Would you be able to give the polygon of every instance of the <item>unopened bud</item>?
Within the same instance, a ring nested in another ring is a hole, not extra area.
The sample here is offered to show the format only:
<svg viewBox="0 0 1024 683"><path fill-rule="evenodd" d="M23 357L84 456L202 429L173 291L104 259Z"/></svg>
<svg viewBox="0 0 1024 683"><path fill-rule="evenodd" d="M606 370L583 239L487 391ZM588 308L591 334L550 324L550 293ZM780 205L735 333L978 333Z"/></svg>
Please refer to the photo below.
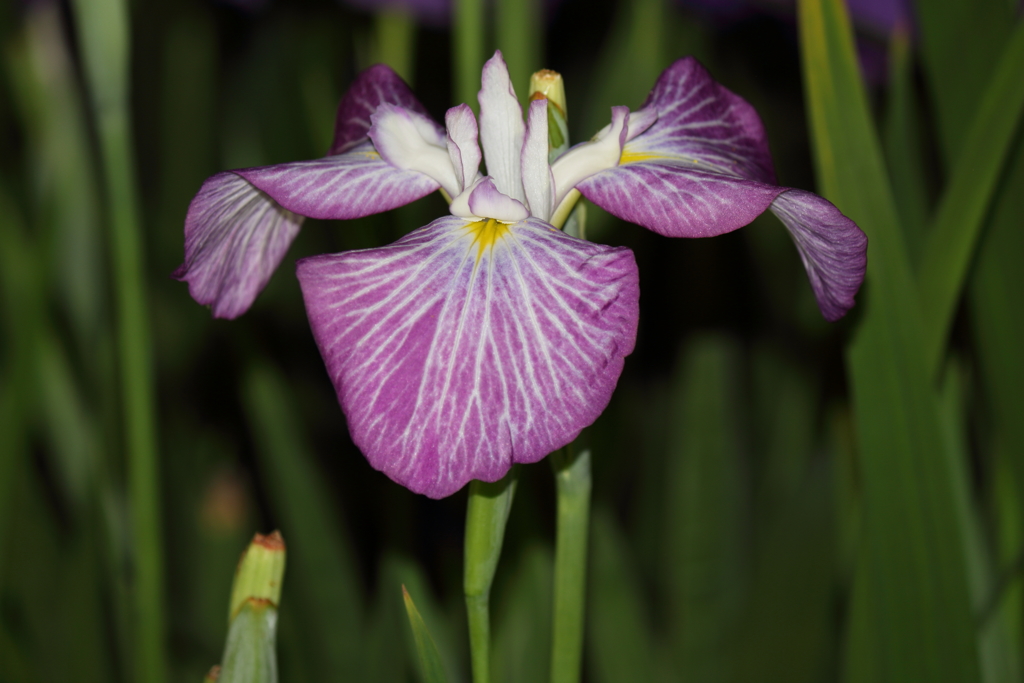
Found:
<svg viewBox="0 0 1024 683"><path fill-rule="evenodd" d="M269 602L275 609L279 602L284 571L286 554L284 542L278 530L268 535L256 534L240 560L234 582L229 610L229 620L234 619L243 605L252 599Z"/></svg>
<svg viewBox="0 0 1024 683"><path fill-rule="evenodd" d="M568 150L569 146L564 82L560 74L551 70L544 69L532 74L530 85L530 100L545 99L548 104L547 108L549 148L549 163L553 163L556 159Z"/></svg>
<svg viewBox="0 0 1024 683"><path fill-rule="evenodd" d="M530 100L542 97L547 98L549 102L556 105L564 117L567 115L564 81L560 73L545 68L531 75L530 86Z"/></svg>

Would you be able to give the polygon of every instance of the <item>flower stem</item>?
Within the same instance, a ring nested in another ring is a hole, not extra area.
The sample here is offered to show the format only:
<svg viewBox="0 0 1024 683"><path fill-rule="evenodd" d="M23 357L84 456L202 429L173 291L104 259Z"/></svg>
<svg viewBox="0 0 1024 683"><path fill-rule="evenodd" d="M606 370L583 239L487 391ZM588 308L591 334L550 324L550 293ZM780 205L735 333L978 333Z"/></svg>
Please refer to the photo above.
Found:
<svg viewBox="0 0 1024 683"><path fill-rule="evenodd" d="M484 60L484 9L482 0L455 0L455 12L454 29L455 33L454 56L454 87L457 101L467 103L474 111L478 111L477 94L480 83L480 70Z"/></svg>
<svg viewBox="0 0 1024 683"><path fill-rule="evenodd" d="M472 669L474 683L489 683L490 677L489 646L490 641L489 597L494 576L500 556L506 524L513 500L519 469L514 467L504 478L494 483L487 483L475 480L470 483L465 540L464 589L468 615Z"/></svg>
<svg viewBox="0 0 1024 683"><path fill-rule="evenodd" d="M550 456L555 473L557 493L557 521L555 567L553 634L551 662L551 683L577 683L580 679L583 640L584 604L591 482L591 458L589 448L574 454L570 446Z"/></svg>
<svg viewBox="0 0 1024 683"><path fill-rule="evenodd" d="M165 680L164 623L162 594L163 552L160 537L160 512L155 417L155 402L137 205L129 107L129 27L127 3L123 0L76 0L73 4L84 66L97 125L110 230L110 249L116 292L121 394L134 544L135 584L135 659L137 683L161 683Z"/></svg>

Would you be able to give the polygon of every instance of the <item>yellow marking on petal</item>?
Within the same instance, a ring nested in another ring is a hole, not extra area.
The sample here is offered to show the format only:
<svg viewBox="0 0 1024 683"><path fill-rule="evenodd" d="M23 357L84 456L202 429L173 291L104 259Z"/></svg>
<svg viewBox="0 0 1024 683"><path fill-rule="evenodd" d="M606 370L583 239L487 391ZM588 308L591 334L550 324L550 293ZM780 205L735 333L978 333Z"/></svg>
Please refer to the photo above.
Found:
<svg viewBox="0 0 1024 683"><path fill-rule="evenodd" d="M495 219L487 219L485 220L468 223L466 227L469 232L474 238L473 244L477 245L478 249L477 258L477 264L485 251L495 245L509 230L509 224L501 222Z"/></svg>
<svg viewBox="0 0 1024 683"><path fill-rule="evenodd" d="M620 156L619 163L620 165L624 164L670 158L662 155L649 152L629 151L625 148Z"/></svg>
<svg viewBox="0 0 1024 683"><path fill-rule="evenodd" d="M379 153L375 150L364 151L354 152L354 154L370 159L379 159L380 157Z"/></svg>
<svg viewBox="0 0 1024 683"><path fill-rule="evenodd" d="M680 161L697 165L703 163L700 159L654 153L654 152L631 151L624 149L620 157L619 165L648 161L669 160Z"/></svg>

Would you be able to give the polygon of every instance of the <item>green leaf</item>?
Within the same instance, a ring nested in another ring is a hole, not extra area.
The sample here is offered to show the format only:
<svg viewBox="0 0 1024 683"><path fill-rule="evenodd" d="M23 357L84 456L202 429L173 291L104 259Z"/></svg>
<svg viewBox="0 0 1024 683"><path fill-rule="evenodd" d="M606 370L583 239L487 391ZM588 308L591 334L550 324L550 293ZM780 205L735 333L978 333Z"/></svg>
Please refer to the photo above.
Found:
<svg viewBox="0 0 1024 683"><path fill-rule="evenodd" d="M974 119L976 104L982 97L992 71L1017 20L1013 3L1002 0L916 0L914 9L919 25L924 71L936 105L940 143L946 168L953 168L964 149L964 135Z"/></svg>
<svg viewBox="0 0 1024 683"><path fill-rule="evenodd" d="M979 616L978 642L982 679L987 683L1014 683L1020 681L1020 658L1010 630L1011 623L1000 615L996 618L986 618L987 605L997 589L996 574L991 551L985 541L982 520L970 490L971 484L967 430L968 373L961 362L953 357L943 373L944 381L940 396L940 407L946 440L944 452L953 476L955 513L965 541L965 562L974 612Z"/></svg>
<svg viewBox="0 0 1024 683"><path fill-rule="evenodd" d="M250 372L243 386L242 395L246 408L260 467L274 511L284 535L289 539L290 571L294 579L286 589L294 597L307 633L310 654L322 679L333 679L359 672L363 654L360 648L363 606L360 597L362 591L346 533L338 522L339 514L313 465L313 456L303 435L290 390L281 377L268 367L256 366Z"/></svg>
<svg viewBox="0 0 1024 683"><path fill-rule="evenodd" d="M458 666L468 658L468 638L466 632L456 633L456 625L462 626L464 601L456 598L450 605L442 606L435 597L430 581L421 565L405 556L387 555L382 562L380 588L400 617L399 621L404 621L402 604L398 599L398 588L404 585L410 593L417 596L417 608L425 621L431 625L430 632L444 668L452 683L460 683L462 673ZM406 643L409 662L418 661L419 657L415 637L408 637ZM390 648L395 649L395 632L391 632ZM404 633L409 636L413 633L403 628Z"/></svg>
<svg viewBox="0 0 1024 683"><path fill-rule="evenodd" d="M646 609L643 586L630 561L634 554L621 529L607 510L598 507L593 514L592 587L590 594L589 641L588 658L597 683L623 683L654 680L656 650L656 638Z"/></svg>
<svg viewBox="0 0 1024 683"><path fill-rule="evenodd" d="M509 578L504 590L498 590L495 598L493 656L492 672L495 683L536 683L544 680L549 676L552 616L553 557L549 546L535 543L527 547L502 573Z"/></svg>
<svg viewBox="0 0 1024 683"><path fill-rule="evenodd" d="M738 419L739 395L739 351L734 341L724 337L709 335L696 338L685 347L679 357L675 379L671 443L666 483L663 594L670 620L668 628L675 668L681 678L711 683L728 679L734 660L730 655L738 620L746 563L743 558L745 497L741 469L740 423Z"/></svg>
<svg viewBox="0 0 1024 683"><path fill-rule="evenodd" d="M939 370L947 337L989 205L997 187L1001 172L1024 108L1024 22L1020 22L1002 56L978 106L962 149L950 173L950 179L941 201L921 259L918 281L924 318L924 354L928 370L934 374Z"/></svg>
<svg viewBox="0 0 1024 683"><path fill-rule="evenodd" d="M1021 229L1021 218L1024 212L1024 158L1024 136L1017 141L1012 161L1003 180L999 196L981 244L970 287L971 316L973 339L977 349L976 358L987 401L986 412L991 421L993 449L1007 459L1019 491L1024 492L1024 397L1024 354L1020 353L1021 341L1024 337L1024 318L1021 314L1020 302L1024 296L1024 270L1021 266L1020 256L1024 251L1024 233Z"/></svg>
<svg viewBox="0 0 1024 683"><path fill-rule="evenodd" d="M912 258L916 258L925 238L925 226L928 210L924 171L921 130L922 124L914 84L914 64L909 28L899 24L893 31L889 45L889 79L888 102L884 124L884 144L887 164L891 179L894 198L904 230L908 251Z"/></svg>
<svg viewBox="0 0 1024 683"><path fill-rule="evenodd" d="M895 207L858 69L849 19L840 0L801 0L799 7L803 68L821 191L866 231L869 238L867 298L858 314L862 317L847 355L854 400L863 487L863 556L858 565L847 651L847 674L850 680L956 682L979 681L975 633L964 560L964 542L954 509L953 476L942 453L944 445L934 394L924 360L921 310Z"/></svg>
<svg viewBox="0 0 1024 683"><path fill-rule="evenodd" d="M423 683L446 683L447 679L438 649L411 596L403 584L402 588L404 601L415 641L420 664L420 672Z"/></svg>

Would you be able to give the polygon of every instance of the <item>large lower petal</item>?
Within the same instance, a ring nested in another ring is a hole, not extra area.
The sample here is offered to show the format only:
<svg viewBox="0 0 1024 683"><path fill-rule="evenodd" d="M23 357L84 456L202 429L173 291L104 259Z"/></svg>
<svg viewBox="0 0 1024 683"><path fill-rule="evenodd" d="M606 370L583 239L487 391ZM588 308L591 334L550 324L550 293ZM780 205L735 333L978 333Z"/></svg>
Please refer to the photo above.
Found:
<svg viewBox="0 0 1024 683"><path fill-rule="evenodd" d="M614 215L669 237L709 237L729 232L746 225L768 208L784 188L717 173L713 173L665 163L636 163L612 168L590 176L576 186L586 198Z"/></svg>
<svg viewBox="0 0 1024 683"><path fill-rule="evenodd" d="M207 179L190 205L185 224L185 262L174 272L174 277L188 282L190 294L199 303L211 306L214 317L235 318L248 310L257 295L266 285L299 230L303 218L284 209L241 177L231 172L224 172Z"/></svg>
<svg viewBox="0 0 1024 683"><path fill-rule="evenodd" d="M605 408L635 338L639 297L637 268L631 251L579 241L533 218L511 225L444 217L385 248L308 258L299 262L298 274L313 332L347 418L352 437L373 466L414 491L434 497L448 496L472 479L496 481L516 462L533 462L572 441Z"/></svg>
<svg viewBox="0 0 1024 683"><path fill-rule="evenodd" d="M406 83L389 66L378 64L368 68L358 75L341 101L336 115L334 139L330 151L331 155L339 154L366 140L371 124L370 118L379 105L387 103L400 106L426 116L427 112Z"/></svg>
<svg viewBox="0 0 1024 683"><path fill-rule="evenodd" d="M364 144L344 154L316 159L234 171L289 211L308 217L323 219L352 219L386 211L412 202L438 189L439 183L428 176L417 171L397 168L383 160L370 144Z"/></svg>
<svg viewBox="0 0 1024 683"><path fill-rule="evenodd" d="M867 260L867 237L855 223L824 198L803 190L791 189L781 194L773 203L771 209L787 227L799 251L823 316L830 321L838 320L855 304L854 298L864 278Z"/></svg>
<svg viewBox="0 0 1024 683"><path fill-rule="evenodd" d="M766 135L759 117L751 105L715 81L696 59L689 57L677 61L662 73L641 111L630 117L638 122L650 114L651 108L657 112L657 120L639 136L631 136L623 151L622 163L662 158L669 158L681 163L773 184L775 178Z"/></svg>

